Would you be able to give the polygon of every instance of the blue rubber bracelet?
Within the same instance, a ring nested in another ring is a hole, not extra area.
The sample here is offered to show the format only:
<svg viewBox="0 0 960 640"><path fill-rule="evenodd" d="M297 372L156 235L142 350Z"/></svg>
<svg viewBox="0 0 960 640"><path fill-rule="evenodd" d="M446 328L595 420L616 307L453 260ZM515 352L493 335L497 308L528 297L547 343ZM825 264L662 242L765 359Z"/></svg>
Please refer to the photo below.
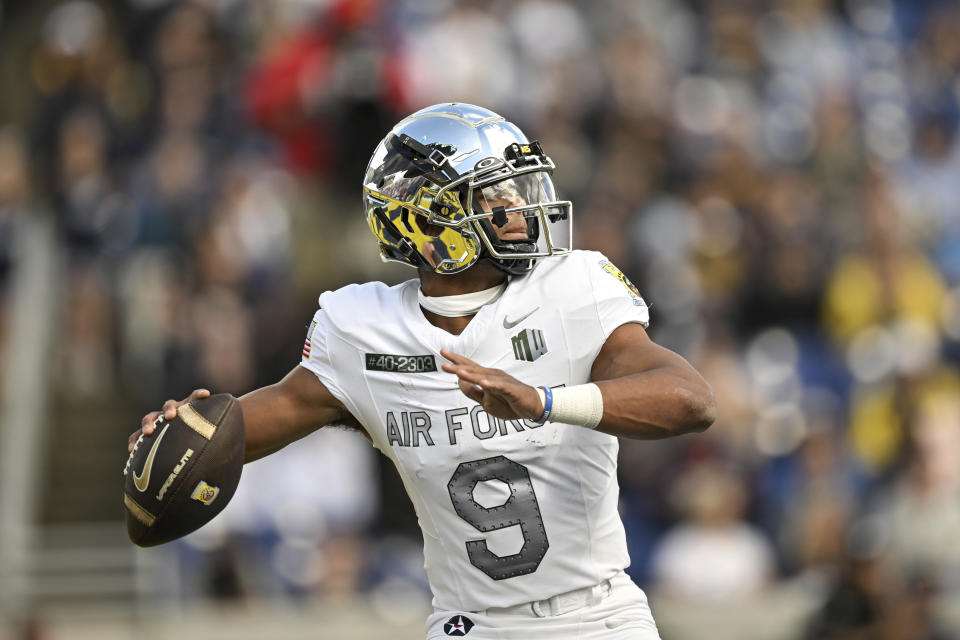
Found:
<svg viewBox="0 0 960 640"><path fill-rule="evenodd" d="M542 414L536 422L538 424L542 425L548 420L552 411L553 399L553 393L551 388L547 386L538 386L538 388L543 390L545 395L544 404L544 410Z"/></svg>

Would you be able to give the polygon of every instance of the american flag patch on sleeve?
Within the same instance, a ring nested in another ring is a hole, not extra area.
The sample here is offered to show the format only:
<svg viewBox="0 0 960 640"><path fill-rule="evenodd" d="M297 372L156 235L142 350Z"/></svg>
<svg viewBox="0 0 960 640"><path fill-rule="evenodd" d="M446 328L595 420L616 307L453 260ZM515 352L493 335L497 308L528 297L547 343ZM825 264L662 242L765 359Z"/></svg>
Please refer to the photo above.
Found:
<svg viewBox="0 0 960 640"><path fill-rule="evenodd" d="M310 325L308 331L302 352L302 359L309 359L311 351L312 339L313 333L317 325L317 321L315 318Z"/></svg>

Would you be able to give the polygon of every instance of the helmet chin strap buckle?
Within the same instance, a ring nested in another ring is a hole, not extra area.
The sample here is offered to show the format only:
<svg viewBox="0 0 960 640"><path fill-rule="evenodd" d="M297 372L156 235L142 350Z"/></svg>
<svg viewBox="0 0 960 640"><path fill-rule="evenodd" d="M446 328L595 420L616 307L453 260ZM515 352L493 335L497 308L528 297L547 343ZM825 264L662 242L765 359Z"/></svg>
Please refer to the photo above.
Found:
<svg viewBox="0 0 960 640"><path fill-rule="evenodd" d="M499 228L502 228L507 222L507 216L506 212L505 207L501 206L497 206L492 209L492 216L491 220L493 224Z"/></svg>

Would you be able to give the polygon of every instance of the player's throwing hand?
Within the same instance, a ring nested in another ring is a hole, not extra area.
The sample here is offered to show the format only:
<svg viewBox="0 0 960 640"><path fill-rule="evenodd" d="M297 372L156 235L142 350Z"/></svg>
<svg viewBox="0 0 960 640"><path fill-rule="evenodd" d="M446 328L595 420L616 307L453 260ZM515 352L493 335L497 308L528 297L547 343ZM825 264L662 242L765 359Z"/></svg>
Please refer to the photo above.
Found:
<svg viewBox="0 0 960 640"><path fill-rule="evenodd" d="M502 370L484 367L461 355L442 349L440 354L451 362L442 366L443 370L458 376L458 384L463 393L472 400L480 404L488 414L501 419L537 419L543 414L543 404L536 389L519 381Z"/></svg>
<svg viewBox="0 0 960 640"><path fill-rule="evenodd" d="M177 409L182 405L198 399L210 397L210 391L206 389L197 389L192 392L188 398L180 401L176 401L172 399L167 400L162 406L161 410L148 413L142 419L140 429L130 435L128 439L128 452L132 451L134 446L141 434L150 435L155 428L155 424L157 419L162 413L166 420L173 420L177 415Z"/></svg>

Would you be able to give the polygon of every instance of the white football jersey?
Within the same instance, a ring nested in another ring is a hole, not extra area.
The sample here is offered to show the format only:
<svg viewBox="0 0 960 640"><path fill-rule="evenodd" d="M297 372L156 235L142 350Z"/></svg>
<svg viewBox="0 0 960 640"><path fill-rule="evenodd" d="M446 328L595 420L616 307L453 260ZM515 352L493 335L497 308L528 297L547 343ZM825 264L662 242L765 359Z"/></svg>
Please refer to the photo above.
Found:
<svg viewBox="0 0 960 640"><path fill-rule="evenodd" d="M648 309L634 286L600 253L576 250L567 256L541 260L530 274L511 279L500 299L482 308L461 335L453 335L430 324L419 307L417 279L390 288L379 281L323 293L305 344L302 363L358 418L378 449L394 462L415 507L424 538L425 565L437 608L473 611L539 600L609 579L629 564L623 527L617 509L619 491L616 476L617 438L578 426L496 419L460 392L455 375L442 371L440 349L448 349L487 367L497 368L530 385L568 386L589 382L592 364L610 333L625 322L648 323Z"/></svg>

